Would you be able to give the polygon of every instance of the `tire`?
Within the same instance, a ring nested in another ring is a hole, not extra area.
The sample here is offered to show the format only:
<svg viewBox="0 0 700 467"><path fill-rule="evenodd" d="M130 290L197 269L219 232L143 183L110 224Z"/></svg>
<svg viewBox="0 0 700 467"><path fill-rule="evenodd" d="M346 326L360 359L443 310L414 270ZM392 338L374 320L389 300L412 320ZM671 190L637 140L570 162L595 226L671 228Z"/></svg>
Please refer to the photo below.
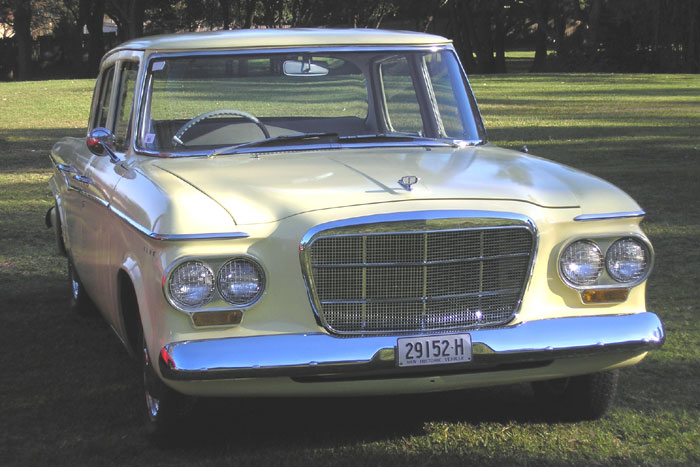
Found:
<svg viewBox="0 0 700 467"><path fill-rule="evenodd" d="M534 382L532 384L536 400L544 416L550 421L565 421L572 422L588 420L596 420L602 418L613 405L619 378L619 370L609 371L560 379Z"/></svg>
<svg viewBox="0 0 700 467"><path fill-rule="evenodd" d="M68 261L68 273L71 290L70 302L69 306L72 311L80 315L88 315L94 313L96 309L94 304L88 295L83 284L80 279L70 258Z"/></svg>
<svg viewBox="0 0 700 467"><path fill-rule="evenodd" d="M140 329L142 382L142 386L144 398L144 407L146 430L152 441L159 446L168 447L176 440L177 429L187 415L189 407L189 398L175 391L164 384L156 373L149 355L142 329Z"/></svg>
<svg viewBox="0 0 700 467"><path fill-rule="evenodd" d="M54 206L55 220L55 226L56 246L59 253L64 256L67 256L67 252L65 246L63 238L62 229L62 223L59 209L56 202Z"/></svg>

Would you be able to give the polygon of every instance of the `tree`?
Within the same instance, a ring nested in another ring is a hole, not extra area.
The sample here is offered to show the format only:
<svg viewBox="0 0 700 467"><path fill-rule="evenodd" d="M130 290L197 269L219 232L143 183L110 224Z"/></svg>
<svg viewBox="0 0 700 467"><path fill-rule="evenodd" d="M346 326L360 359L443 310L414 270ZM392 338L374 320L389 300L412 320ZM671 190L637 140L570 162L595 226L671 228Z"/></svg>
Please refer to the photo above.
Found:
<svg viewBox="0 0 700 467"><path fill-rule="evenodd" d="M535 19L535 23L537 28L535 34L535 56L533 64L531 68L531 72L541 72L547 70L548 38L548 26L550 18L550 9L549 0L531 0L530 4Z"/></svg>
<svg viewBox="0 0 700 467"><path fill-rule="evenodd" d="M138 37L143 36L144 31L144 27L145 8L146 4L145 0L108 0L105 6L105 10L108 16L114 20L118 28L118 34L120 41L124 41Z"/></svg>
<svg viewBox="0 0 700 467"><path fill-rule="evenodd" d="M15 74L15 80L24 80L29 78L31 74L31 61L32 47L31 24L32 12L31 3L20 0L13 0L11 4L11 9L13 17L12 26L14 30L14 36L17 47L17 56Z"/></svg>
<svg viewBox="0 0 700 467"><path fill-rule="evenodd" d="M80 0L81 4L81 8L85 8L88 13L86 19L86 23L88 30L88 70L92 75L96 75L99 69L99 65L101 58L105 52L104 48L103 31L105 8L105 0Z"/></svg>

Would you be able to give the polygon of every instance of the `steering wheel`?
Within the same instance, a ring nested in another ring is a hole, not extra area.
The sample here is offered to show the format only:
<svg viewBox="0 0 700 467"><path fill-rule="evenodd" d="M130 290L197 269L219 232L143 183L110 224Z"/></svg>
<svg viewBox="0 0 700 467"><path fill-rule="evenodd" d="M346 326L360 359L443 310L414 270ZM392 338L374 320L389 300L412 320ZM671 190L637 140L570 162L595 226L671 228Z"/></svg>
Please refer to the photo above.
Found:
<svg viewBox="0 0 700 467"><path fill-rule="evenodd" d="M242 111L229 109L221 109L203 113L193 118L183 125L175 134L172 138L173 145L185 145L181 138L183 135L195 125L204 120L213 117L223 115L230 115L239 116L257 125L266 138L270 138L270 134L266 127L259 119L252 115Z"/></svg>

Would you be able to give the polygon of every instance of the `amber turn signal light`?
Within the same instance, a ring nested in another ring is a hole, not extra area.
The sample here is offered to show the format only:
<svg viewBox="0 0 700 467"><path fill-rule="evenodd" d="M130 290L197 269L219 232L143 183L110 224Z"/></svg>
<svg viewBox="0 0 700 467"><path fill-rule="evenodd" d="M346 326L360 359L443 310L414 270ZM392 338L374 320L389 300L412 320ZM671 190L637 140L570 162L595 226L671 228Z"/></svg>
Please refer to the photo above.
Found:
<svg viewBox="0 0 700 467"><path fill-rule="evenodd" d="M240 324L243 314L241 310L231 310L229 311L197 312L192 314L192 319L195 326L208 326L231 325L235 325Z"/></svg>
<svg viewBox="0 0 700 467"><path fill-rule="evenodd" d="M601 303L617 303L624 302L627 298L629 294L629 290L625 288L616 288L612 289L595 289L583 290L581 293L582 302L586 304Z"/></svg>

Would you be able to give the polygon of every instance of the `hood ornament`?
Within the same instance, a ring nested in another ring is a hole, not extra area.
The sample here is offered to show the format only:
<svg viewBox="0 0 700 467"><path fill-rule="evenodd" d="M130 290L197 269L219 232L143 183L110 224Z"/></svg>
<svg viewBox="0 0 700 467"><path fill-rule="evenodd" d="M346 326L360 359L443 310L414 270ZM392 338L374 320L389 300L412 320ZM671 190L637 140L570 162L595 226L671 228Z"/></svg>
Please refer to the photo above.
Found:
<svg viewBox="0 0 700 467"><path fill-rule="evenodd" d="M416 184L420 179L416 176L410 175L408 176L404 176L399 179L398 182L402 187L408 191L412 191L412 185Z"/></svg>

